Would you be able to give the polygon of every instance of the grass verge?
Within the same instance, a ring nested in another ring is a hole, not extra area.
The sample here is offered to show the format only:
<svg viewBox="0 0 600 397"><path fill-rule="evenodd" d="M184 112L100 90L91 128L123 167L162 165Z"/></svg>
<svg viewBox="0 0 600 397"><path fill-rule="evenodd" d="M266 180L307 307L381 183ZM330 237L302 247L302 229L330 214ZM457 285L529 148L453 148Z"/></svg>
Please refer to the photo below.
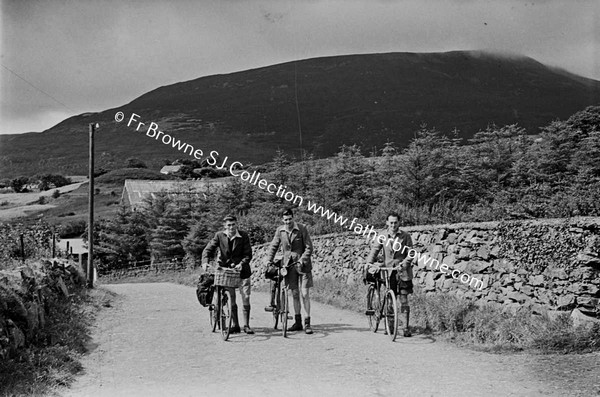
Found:
<svg viewBox="0 0 600 397"><path fill-rule="evenodd" d="M95 312L102 306L109 306L113 297L109 292L99 289L90 290L80 289L67 299L50 302L50 311L46 317L46 327L40 331L31 345L18 351L16 357L0 361L0 396L4 397L13 396L36 396L45 395L54 396L59 395L59 389L72 383L76 376L82 369L80 358L87 350L87 345L90 339L89 330L93 322Z"/></svg>

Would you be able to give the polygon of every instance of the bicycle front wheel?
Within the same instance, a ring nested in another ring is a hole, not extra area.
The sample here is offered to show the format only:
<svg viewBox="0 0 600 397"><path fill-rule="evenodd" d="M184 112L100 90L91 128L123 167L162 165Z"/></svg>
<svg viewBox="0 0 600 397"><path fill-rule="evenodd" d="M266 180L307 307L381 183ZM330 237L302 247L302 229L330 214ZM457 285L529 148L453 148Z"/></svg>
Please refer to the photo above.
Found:
<svg viewBox="0 0 600 397"><path fill-rule="evenodd" d="M215 332L217 328L220 328L220 320L219 322L220 316L221 294L220 288L216 286L215 293L215 302L213 306L212 301L209 307L209 311L211 328L212 332Z"/></svg>
<svg viewBox="0 0 600 397"><path fill-rule="evenodd" d="M384 303L384 308L385 324L388 335L392 341L395 341L398 331L398 323L399 317L397 307L397 302L395 294L391 289L386 292Z"/></svg>
<svg viewBox="0 0 600 397"><path fill-rule="evenodd" d="M287 337L287 326L288 322L289 304L287 290L284 286L280 286L281 291L280 294L280 309L281 323L284 337Z"/></svg>
<svg viewBox="0 0 600 397"><path fill-rule="evenodd" d="M232 301L230 291L225 290L222 295L221 308L221 314L220 318L221 322L221 333L223 341L227 341L229 337L232 320Z"/></svg>
<svg viewBox="0 0 600 397"><path fill-rule="evenodd" d="M276 285L274 300L275 298L275 308L274 308L272 313L273 317L273 329L276 331L279 323L280 309L281 306L280 303L280 298L279 294L281 286L281 283L277 281L271 281L277 283Z"/></svg>
<svg viewBox="0 0 600 397"><path fill-rule="evenodd" d="M370 284L367 292L366 303L366 314L368 319L370 331L377 332L380 320L379 316L380 310L380 297L379 290L375 284Z"/></svg>

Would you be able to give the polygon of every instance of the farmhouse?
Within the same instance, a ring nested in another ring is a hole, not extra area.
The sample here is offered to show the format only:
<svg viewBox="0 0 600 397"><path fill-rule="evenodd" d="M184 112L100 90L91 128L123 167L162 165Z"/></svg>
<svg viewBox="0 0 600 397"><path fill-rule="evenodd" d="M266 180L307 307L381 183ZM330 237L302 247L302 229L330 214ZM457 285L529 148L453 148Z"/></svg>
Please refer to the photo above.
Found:
<svg viewBox="0 0 600 397"><path fill-rule="evenodd" d="M154 197L155 193L166 192L170 194L185 194L196 195L204 197L212 191L225 186L233 177L226 177L224 178L195 180L177 181L153 180L138 180L126 179L121 199L121 204L126 205L133 209L136 209L142 206L146 197Z"/></svg>

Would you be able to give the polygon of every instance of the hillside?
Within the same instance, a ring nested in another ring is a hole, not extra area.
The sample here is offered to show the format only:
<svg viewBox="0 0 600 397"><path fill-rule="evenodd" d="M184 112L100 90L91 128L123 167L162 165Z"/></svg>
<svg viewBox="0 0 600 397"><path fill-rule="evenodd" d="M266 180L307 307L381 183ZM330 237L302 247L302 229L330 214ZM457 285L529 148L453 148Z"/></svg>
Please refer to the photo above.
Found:
<svg viewBox="0 0 600 397"><path fill-rule="evenodd" d="M322 157L335 153L341 144L360 144L366 153L390 140L404 147L422 122L448 133L457 127L462 137L469 137L492 122L498 125L517 123L533 134L553 120L564 118L589 105L600 103L600 82L583 78L544 65L528 57L509 57L476 52L456 52L442 53L392 53L325 57L292 62L229 74L209 76L158 88L139 97L128 104L98 113L89 113L72 117L41 133L0 136L0 174L5 177L40 172L80 173L87 168L88 122L99 122L101 126L96 136L97 163L123 160L129 157L137 157L156 169L166 160L184 156L181 152L148 137L142 131L114 121L115 111L123 111L127 117L134 111L146 125L153 121L164 131L203 150L206 156L212 149L237 161L260 164L271 160L277 147L298 156L302 138L302 147Z"/></svg>

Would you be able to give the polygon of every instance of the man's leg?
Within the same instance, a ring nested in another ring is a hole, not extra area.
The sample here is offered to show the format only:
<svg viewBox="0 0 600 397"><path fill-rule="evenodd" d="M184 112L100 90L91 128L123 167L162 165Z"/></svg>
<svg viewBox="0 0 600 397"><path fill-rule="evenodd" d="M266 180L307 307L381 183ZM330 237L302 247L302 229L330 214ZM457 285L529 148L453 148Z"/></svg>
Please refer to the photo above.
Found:
<svg viewBox="0 0 600 397"><path fill-rule="evenodd" d="M293 325L287 331L301 331L303 328L302 324L301 311L301 307L299 283L299 279L298 274L292 266L288 274L288 284L291 290L293 298L293 303L295 315L295 321Z"/></svg>
<svg viewBox="0 0 600 397"><path fill-rule="evenodd" d="M304 327L306 335L307 334L311 334L313 333L310 322L310 303L309 288L302 288L301 293L302 291L302 304L304 308L305 316Z"/></svg>
<svg viewBox="0 0 600 397"><path fill-rule="evenodd" d="M409 337L412 336L409 327L410 307L408 301L408 294L404 293L401 292L399 296L400 300L400 312L405 314L404 315L404 326L403 333L405 337Z"/></svg>
<svg viewBox="0 0 600 397"><path fill-rule="evenodd" d="M232 301L232 326L230 332L233 333L237 333L241 332L241 331L238 318L238 307L236 301L236 297L235 288L232 288L228 287Z"/></svg>
<svg viewBox="0 0 600 397"><path fill-rule="evenodd" d="M243 305L244 326L243 329L245 333L250 334L254 334L254 331L250 328L249 324L250 318L250 307L251 281L250 277L246 279L242 280L242 284L240 288L240 293Z"/></svg>
<svg viewBox="0 0 600 397"><path fill-rule="evenodd" d="M313 333L310 322L310 308L311 310L309 290L313 285L312 280L312 273L307 273L300 276L300 278L302 301L305 313L305 324L304 328L306 334L311 334Z"/></svg>
<svg viewBox="0 0 600 397"><path fill-rule="evenodd" d="M268 312L273 312L276 306L277 281L271 281L271 290L270 305L265 307L264 310Z"/></svg>

